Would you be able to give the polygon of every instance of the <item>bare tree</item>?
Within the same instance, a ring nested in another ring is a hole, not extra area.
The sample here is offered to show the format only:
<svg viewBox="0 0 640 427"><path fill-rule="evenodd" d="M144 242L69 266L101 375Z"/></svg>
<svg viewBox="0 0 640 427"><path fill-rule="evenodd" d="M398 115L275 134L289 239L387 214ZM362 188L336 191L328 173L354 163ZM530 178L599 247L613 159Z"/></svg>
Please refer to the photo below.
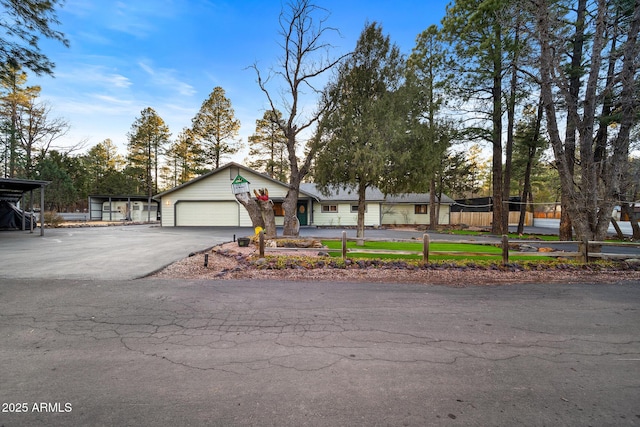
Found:
<svg viewBox="0 0 640 427"><path fill-rule="evenodd" d="M265 79L255 63L252 67L257 74L258 85L267 97L271 111L279 110L283 112L283 120L277 124L285 135L290 171L289 188L283 204L284 214L284 225L283 234L287 236L298 235L297 205L300 184L310 170L312 160L317 150L315 144L308 144L303 159L298 160L298 152L302 147L303 134L310 134L327 107L323 103L312 112L307 112L302 104L305 96L309 94L319 96L323 90L315 85L322 83L318 78L339 63L346 55L337 58L331 58L329 52L332 46L324 40L329 32L338 32L335 28L326 25L329 14L327 10L313 4L308 0L295 0L286 4L279 17L282 54L276 67L271 69ZM269 88L276 79L284 85L278 92ZM280 100L274 97L275 92L282 94Z"/></svg>
<svg viewBox="0 0 640 427"><path fill-rule="evenodd" d="M575 57L576 52L565 50L576 46L577 40L569 41L563 36L567 19L575 14L573 10L558 8L546 0L533 0L535 19L535 37L540 46L539 67L542 99L550 142L553 148L562 188L562 193L578 239L601 240L605 237L616 195L620 194L622 170L628 159L630 134L638 114L638 55L640 51L638 36L640 29L640 1L611 3L601 0L587 5L585 25L590 43L579 43L588 59L581 64L582 79L575 79L575 69L566 67L567 58ZM560 120L564 116L569 124L565 127L572 133L562 138ZM615 69L615 78L606 78L607 70ZM616 21L615 16L625 16L624 21ZM616 106L615 111L608 109L609 102ZM611 124L615 124L615 132L607 130ZM613 48L617 42L622 42L622 48ZM610 67L608 61L615 60L615 67ZM565 102L559 104L557 95ZM598 137L599 130L606 134ZM579 84L577 91L573 84Z"/></svg>
<svg viewBox="0 0 640 427"><path fill-rule="evenodd" d="M29 178L33 178L34 170L34 162L35 158L43 159L49 150L57 148L53 143L68 134L69 126L67 121L61 118L50 118L51 108L47 103L38 103L32 97L16 117L17 135L25 156L25 175ZM71 147L67 152L73 151L76 147Z"/></svg>

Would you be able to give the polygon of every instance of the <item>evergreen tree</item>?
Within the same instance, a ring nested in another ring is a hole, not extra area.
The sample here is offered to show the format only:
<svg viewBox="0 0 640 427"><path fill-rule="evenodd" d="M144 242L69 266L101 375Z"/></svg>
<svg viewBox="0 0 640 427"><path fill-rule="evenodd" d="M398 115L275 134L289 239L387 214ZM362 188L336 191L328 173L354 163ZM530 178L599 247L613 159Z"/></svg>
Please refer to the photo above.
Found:
<svg viewBox="0 0 640 427"><path fill-rule="evenodd" d="M455 134L453 122L441 118L441 111L445 104L445 90L450 84L449 66L444 45L436 26L431 26L417 36L416 44L408 61L405 89L408 106L407 127L405 146L395 150L396 153L404 153L405 159L393 169L402 175L398 179L407 182L399 187L405 190L423 192L428 186L431 197L429 229L436 229L439 217L440 198L436 201L436 192L442 193L442 182L446 167L447 153Z"/></svg>
<svg viewBox="0 0 640 427"><path fill-rule="evenodd" d="M176 186L189 181L195 177L200 170L200 156L202 150L199 145L194 139L193 133L190 129L184 128L167 151L167 177L172 186Z"/></svg>
<svg viewBox="0 0 640 427"><path fill-rule="evenodd" d="M353 188L358 194L358 216L357 237L364 237L364 219L367 188L383 185L388 160L391 156L389 142L400 133L398 123L403 123L405 119L396 117L393 105L393 94L399 87L402 79L403 63L398 47L391 44L389 37L382 34L382 29L377 23L367 25L361 34L354 52L339 69L336 81L330 84L327 91L327 101L330 105L329 113L324 117L319 128L323 146L319 149L315 165L315 180L325 192L333 187Z"/></svg>
<svg viewBox="0 0 640 427"><path fill-rule="evenodd" d="M168 144L170 136L169 128L161 117L151 108L148 107L141 111L141 116L135 120L128 135L129 142L128 147L128 157L129 165L136 171L135 175L139 177L143 177L144 186L149 198L158 190L158 172L160 157L164 152L164 148Z"/></svg>
<svg viewBox="0 0 640 427"><path fill-rule="evenodd" d="M220 87L215 87L207 99L203 103L200 109L192 121L192 128L195 139L201 142L202 146L204 161L216 169L220 167L220 162L222 158L228 155L235 154L241 147L240 141L236 140L240 126L240 121L235 118L234 111L231 105L231 101L225 96L225 91Z"/></svg>
<svg viewBox="0 0 640 427"><path fill-rule="evenodd" d="M68 42L62 32L55 30L54 26L59 24L56 13L55 8L63 3L63 0L34 1L30 0L0 0L0 26L4 35L0 40L0 63L6 63L12 61L15 66L25 68L39 74L52 74L54 65L40 49L39 44L41 36L58 41L68 47Z"/></svg>
<svg viewBox="0 0 640 427"><path fill-rule="evenodd" d="M286 181L289 168L286 150L286 144L287 140L282 130L283 125L282 113L276 110L274 111L270 110L265 112L263 118L256 120L256 126L255 133L248 138L250 146L249 157L254 160L249 161L248 166L254 169L265 172L271 177L284 182Z"/></svg>
<svg viewBox="0 0 640 427"><path fill-rule="evenodd" d="M492 234L506 233L508 211L503 203L505 176L509 181L510 171L503 170L503 115L505 111L505 99L512 100L509 94L505 95L505 80L510 65L516 66L514 53L519 47L514 36L519 9L513 7L518 3L511 0L458 0L449 7L443 21L442 34L446 41L450 43L455 57L451 64L456 66L453 70L457 75L458 93L467 107L472 106L479 117L478 124L474 131L477 138L482 138L492 144L492 190L494 202L493 209ZM510 153L507 149L507 165L510 165ZM484 122L490 122L489 127Z"/></svg>
<svg viewBox="0 0 640 427"><path fill-rule="evenodd" d="M27 81L27 74L23 71L13 62L2 63L0 74L0 79L1 91L0 104L2 119L3 132L5 136L5 140L4 155L2 159L4 166L4 177L14 178L20 176L25 178L25 156L24 152L21 148L21 140L18 132L19 118L28 107L31 100L38 96L40 89L38 86L30 87L25 86Z"/></svg>
<svg viewBox="0 0 640 427"><path fill-rule="evenodd" d="M84 157L84 162L88 176L89 183L89 187L94 194L114 194L102 191L105 179L115 171L120 171L124 163L124 158L117 153L117 148L111 139L107 139L91 148ZM117 194L126 194L118 192Z"/></svg>
<svg viewBox="0 0 640 427"><path fill-rule="evenodd" d="M66 210L66 207L74 204L78 199L78 192L73 179L69 172L68 160L66 156L53 149L47 156L40 160L37 166L38 172L38 179L50 181L50 184L45 187L45 199L46 203L45 210L61 212Z"/></svg>

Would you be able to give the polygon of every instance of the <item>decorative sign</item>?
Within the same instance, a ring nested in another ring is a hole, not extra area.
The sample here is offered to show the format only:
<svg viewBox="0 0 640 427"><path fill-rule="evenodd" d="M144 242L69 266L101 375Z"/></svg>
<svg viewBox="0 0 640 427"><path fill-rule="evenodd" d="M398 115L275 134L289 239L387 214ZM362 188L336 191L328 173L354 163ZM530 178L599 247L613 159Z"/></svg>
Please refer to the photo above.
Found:
<svg viewBox="0 0 640 427"><path fill-rule="evenodd" d="M249 181L248 181L240 175L238 174L232 183L232 188L233 194L249 193Z"/></svg>

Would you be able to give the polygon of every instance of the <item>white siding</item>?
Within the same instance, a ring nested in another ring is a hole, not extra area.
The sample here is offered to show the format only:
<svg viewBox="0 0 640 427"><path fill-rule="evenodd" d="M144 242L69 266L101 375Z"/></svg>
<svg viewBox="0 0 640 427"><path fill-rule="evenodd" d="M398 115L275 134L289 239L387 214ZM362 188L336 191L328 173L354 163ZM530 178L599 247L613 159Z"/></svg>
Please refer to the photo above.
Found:
<svg viewBox="0 0 640 427"><path fill-rule="evenodd" d="M426 225L430 223L429 214L415 214L415 204L386 204L382 206L383 215L382 220L382 225ZM439 224L448 225L450 220L449 215L450 205L440 205Z"/></svg>
<svg viewBox="0 0 640 427"><path fill-rule="evenodd" d="M317 226L357 226L357 212L351 212L351 203L322 203L314 202L313 213L313 224ZM380 225L380 203L374 202L367 204L365 215L365 226L376 226ZM337 212L322 212L322 205L337 205ZM358 203L353 203L354 206Z"/></svg>

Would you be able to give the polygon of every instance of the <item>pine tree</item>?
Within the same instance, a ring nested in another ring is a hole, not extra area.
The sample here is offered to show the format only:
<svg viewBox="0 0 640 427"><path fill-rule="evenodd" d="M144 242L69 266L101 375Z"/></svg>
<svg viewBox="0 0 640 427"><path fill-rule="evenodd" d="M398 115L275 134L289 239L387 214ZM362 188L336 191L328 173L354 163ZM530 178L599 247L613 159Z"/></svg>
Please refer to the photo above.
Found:
<svg viewBox="0 0 640 427"><path fill-rule="evenodd" d="M234 111L231 105L231 101L225 97L225 91L220 87L215 87L196 115L192 120L192 129L195 139L201 142L203 151L204 161L216 169L220 167L220 162L222 158L228 155L235 154L241 147L240 141L236 140L240 126L240 121L235 118Z"/></svg>
<svg viewBox="0 0 640 427"><path fill-rule="evenodd" d="M330 112L323 119L319 128L320 137L324 142L316 157L314 179L325 192L336 186L354 189L358 194L358 216L357 237L364 237L364 219L367 188L381 185L385 177L385 169L391 156L389 141L393 139L397 129L395 123L397 119L393 105L393 94L398 88L402 79L403 62L397 46L391 44L389 37L382 34L382 29L377 23L367 25L361 34L353 54L339 69L336 81L329 84L327 92L327 100Z"/></svg>
<svg viewBox="0 0 640 427"><path fill-rule="evenodd" d="M141 116L135 120L128 135L129 140L128 149L129 153L128 160L130 165L138 170L143 179L149 198L158 190L158 177L159 159L160 155L164 154L164 147L168 144L170 136L169 128L158 114L152 108L148 107L141 111Z"/></svg>
<svg viewBox="0 0 640 427"><path fill-rule="evenodd" d="M69 43L62 32L55 30L53 26L59 24L56 13L55 7L62 4L64 0L31 1L19 0L1 0L0 27L5 37L0 37L0 63L12 62L17 67L23 67L37 74L52 74L54 65L40 49L39 44L41 36L58 41L68 47Z"/></svg>
<svg viewBox="0 0 640 427"><path fill-rule="evenodd" d="M189 181L194 178L199 171L199 157L201 153L200 145L194 140L193 132L186 127L177 137L175 141L167 151L167 157L168 179L174 187Z"/></svg>
<svg viewBox="0 0 640 427"><path fill-rule="evenodd" d="M283 122L282 113L277 110L270 110L265 112L263 118L256 120L256 126L255 133L248 138L250 146L249 155L253 160L248 162L248 166L254 169L265 172L271 177L283 182L287 181L288 169L288 161L286 151L286 144L287 140L282 130Z"/></svg>

